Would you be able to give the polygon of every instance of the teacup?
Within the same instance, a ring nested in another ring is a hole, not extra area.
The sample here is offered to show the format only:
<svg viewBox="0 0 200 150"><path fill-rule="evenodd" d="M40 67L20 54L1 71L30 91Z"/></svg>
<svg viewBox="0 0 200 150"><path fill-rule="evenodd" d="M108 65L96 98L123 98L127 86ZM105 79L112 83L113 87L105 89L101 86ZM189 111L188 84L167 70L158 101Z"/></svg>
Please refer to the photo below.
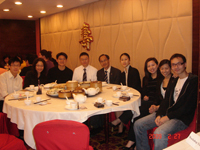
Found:
<svg viewBox="0 0 200 150"><path fill-rule="evenodd" d="M112 106L112 100L106 100L106 102L105 102L107 106Z"/></svg>
<svg viewBox="0 0 200 150"><path fill-rule="evenodd" d="M41 97L36 97L36 101L38 102L41 101Z"/></svg>
<svg viewBox="0 0 200 150"><path fill-rule="evenodd" d="M35 89L33 90L38 91L38 87L37 86L33 88Z"/></svg>
<svg viewBox="0 0 200 150"><path fill-rule="evenodd" d="M75 101L73 100L66 100L66 104L69 105Z"/></svg>
<svg viewBox="0 0 200 150"><path fill-rule="evenodd" d="M29 85L30 89L33 90L34 89L34 85Z"/></svg>
<svg viewBox="0 0 200 150"><path fill-rule="evenodd" d="M119 91L115 93L117 94L116 95L119 97L121 96L121 92Z"/></svg>
<svg viewBox="0 0 200 150"><path fill-rule="evenodd" d="M24 102L26 105L30 105L31 104L31 100L24 100Z"/></svg>
<svg viewBox="0 0 200 150"><path fill-rule="evenodd" d="M117 89L117 86L113 86L112 89L115 90Z"/></svg>
<svg viewBox="0 0 200 150"><path fill-rule="evenodd" d="M75 102L71 102L70 104L72 109L77 109L77 103Z"/></svg>
<svg viewBox="0 0 200 150"><path fill-rule="evenodd" d="M123 90L126 90L127 86L121 86L122 91Z"/></svg>
<svg viewBox="0 0 200 150"><path fill-rule="evenodd" d="M15 99L17 99L19 97L19 93L14 93L12 94Z"/></svg>
<svg viewBox="0 0 200 150"><path fill-rule="evenodd" d="M102 97L98 97L97 100L97 102L102 103L103 102L103 98Z"/></svg>
<svg viewBox="0 0 200 150"><path fill-rule="evenodd" d="M133 97L133 93L129 92L128 95L131 97Z"/></svg>

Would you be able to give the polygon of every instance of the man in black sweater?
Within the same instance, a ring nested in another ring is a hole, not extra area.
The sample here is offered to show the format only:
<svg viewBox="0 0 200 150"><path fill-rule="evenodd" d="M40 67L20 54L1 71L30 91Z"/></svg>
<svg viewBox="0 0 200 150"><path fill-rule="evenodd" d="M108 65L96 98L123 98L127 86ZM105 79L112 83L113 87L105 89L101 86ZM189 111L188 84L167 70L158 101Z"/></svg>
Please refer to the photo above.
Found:
<svg viewBox="0 0 200 150"><path fill-rule="evenodd" d="M58 62L58 66L52 67L54 68L49 69L47 76L47 79L48 83L55 82L56 79L57 81L57 83L65 83L69 80L72 80L73 71L67 67L66 66L67 58L68 58L67 54L63 53L65 52L61 52L56 55L56 61Z"/></svg>
<svg viewBox="0 0 200 150"><path fill-rule="evenodd" d="M170 59L171 63L171 67L174 73L175 73L179 76L169 85L168 91L167 89L164 100L161 103L158 111L140 119L135 122L134 129L136 137L136 144L137 150L149 150L150 148L148 144L147 130L151 129L157 126L158 128L154 131L153 135L159 135L159 139L154 139L154 150L160 150L166 148L168 143L168 136L185 129L189 126L193 119L197 103L198 76L186 72L186 58L181 54L174 54Z"/></svg>

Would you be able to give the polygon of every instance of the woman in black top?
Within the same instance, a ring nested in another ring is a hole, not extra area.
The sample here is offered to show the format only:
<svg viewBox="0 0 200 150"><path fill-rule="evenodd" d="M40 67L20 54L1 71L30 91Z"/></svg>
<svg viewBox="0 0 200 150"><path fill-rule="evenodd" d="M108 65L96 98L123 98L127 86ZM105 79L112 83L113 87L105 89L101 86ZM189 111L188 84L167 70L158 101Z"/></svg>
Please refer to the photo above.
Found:
<svg viewBox="0 0 200 150"><path fill-rule="evenodd" d="M121 74L120 78L120 82L124 85L129 86L127 87L131 87L139 91L140 93L141 91L141 82L139 73L137 69L130 66L130 58L129 54L125 53L124 53L120 55L120 60L122 67L123 65L124 70ZM114 136L120 136L124 133L125 129L125 125L124 127L122 122L119 126L118 131L118 133ZM133 113L129 110L130 111L119 111L114 114L116 114L116 118L117 118L123 114L121 113L126 114L128 112L132 113L131 114Z"/></svg>
<svg viewBox="0 0 200 150"><path fill-rule="evenodd" d="M163 78L158 69L158 61L154 58L148 58L145 63L144 69L145 71L145 76L143 79L143 84L142 97L140 109L140 116L134 118L134 122L131 122L131 124L128 136L128 140L129 140L125 147L123 147L124 150L128 150L133 146L135 146L135 137L133 127L134 123L136 120L149 114L149 109L151 105L156 104L154 105L159 104L156 102L155 104L154 101L158 101L157 99L155 100L153 99L155 98L157 82L159 78L161 79ZM112 122L112 125L117 125L122 122L122 123L126 124L132 119L133 115L132 111L124 111L124 112L119 118Z"/></svg>
<svg viewBox="0 0 200 150"><path fill-rule="evenodd" d="M43 58L37 58L33 63L33 67L31 71L27 72L27 73L25 77L24 84L23 88L29 87L29 85L33 85L37 86L38 84L38 80L40 80L40 84L45 84L47 83L46 76L46 63Z"/></svg>

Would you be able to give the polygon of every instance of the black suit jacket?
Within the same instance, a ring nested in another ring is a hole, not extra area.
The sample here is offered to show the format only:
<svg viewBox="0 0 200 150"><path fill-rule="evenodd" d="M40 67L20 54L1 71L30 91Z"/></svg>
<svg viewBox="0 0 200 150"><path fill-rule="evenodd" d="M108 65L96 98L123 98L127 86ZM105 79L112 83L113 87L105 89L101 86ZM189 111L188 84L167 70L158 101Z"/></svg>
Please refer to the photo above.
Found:
<svg viewBox="0 0 200 150"><path fill-rule="evenodd" d="M137 69L130 66L129 65L128 75L128 79L127 81L128 87L131 87L139 91L140 93L141 91L141 82L139 73ZM126 78L124 70L121 74L121 83L124 85L126 85Z"/></svg>
<svg viewBox="0 0 200 150"><path fill-rule="evenodd" d="M118 69L111 66L109 80L110 78L110 83L113 84L120 84L120 77L121 71ZM104 69L103 67L102 69L98 70L97 75L97 80L100 81L106 81L104 80L105 76Z"/></svg>

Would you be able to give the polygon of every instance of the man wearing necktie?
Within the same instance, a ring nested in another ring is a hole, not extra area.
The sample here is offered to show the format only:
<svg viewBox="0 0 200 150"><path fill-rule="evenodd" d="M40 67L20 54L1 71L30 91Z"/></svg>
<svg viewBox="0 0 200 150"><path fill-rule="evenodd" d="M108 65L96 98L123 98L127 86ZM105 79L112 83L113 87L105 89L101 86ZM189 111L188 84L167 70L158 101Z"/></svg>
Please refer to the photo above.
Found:
<svg viewBox="0 0 200 150"><path fill-rule="evenodd" d="M110 65L110 59L108 55L104 54L103 54L99 56L99 61L101 65L103 68L99 70L98 69L97 76L97 80L100 81L104 81L111 84L120 84L120 77L121 71L118 69L111 66Z"/></svg>
<svg viewBox="0 0 200 150"><path fill-rule="evenodd" d="M86 81L97 81L97 79L96 72L97 74L97 69L90 65L89 64L89 56L86 52L82 52L79 57L79 59L81 64L82 65L76 68L75 69L74 71L72 80L75 80L79 82Z"/></svg>

